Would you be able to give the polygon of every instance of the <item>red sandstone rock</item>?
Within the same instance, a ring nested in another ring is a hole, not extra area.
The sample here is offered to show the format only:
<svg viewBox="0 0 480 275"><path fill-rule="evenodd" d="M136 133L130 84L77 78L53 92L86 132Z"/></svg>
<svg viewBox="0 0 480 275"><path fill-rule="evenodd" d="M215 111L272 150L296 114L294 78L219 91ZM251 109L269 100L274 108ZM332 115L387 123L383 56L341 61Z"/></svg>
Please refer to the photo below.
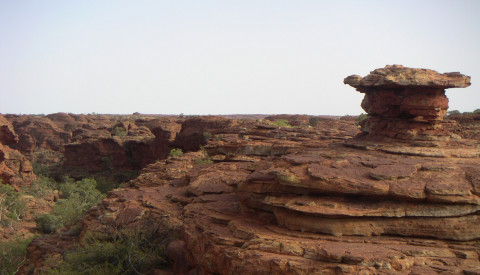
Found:
<svg viewBox="0 0 480 275"><path fill-rule="evenodd" d="M369 75L363 78L357 75L353 75L345 78L344 83L356 88L358 92L366 93L361 106L369 116L362 124L362 131L370 136L385 136L402 140L436 140L439 135L441 140L456 138L446 130L442 132L440 123L448 110L448 100L443 89L450 88L464 88L470 86L470 77L457 73L450 73L440 74L434 70L406 68L400 65L393 65L372 71Z"/></svg>
<svg viewBox="0 0 480 275"><path fill-rule="evenodd" d="M159 216L178 230L179 238L168 247L175 271L202 274L405 274L465 273L472 274L480 272L479 214L480 205L479 170L480 160L477 155L466 156L468 152L475 151L476 147L463 147L462 158L452 157L453 151L446 151L442 157L422 156L432 149L434 154L446 149L442 147L419 147L417 156L397 143L368 150L363 149L374 146L360 140L356 147L343 145L344 140L355 135L353 121L321 121L318 129L274 127L262 122L229 121L197 118L183 123L176 145L188 147L187 142L206 142L204 151L186 153L183 157L173 157L146 166L139 177L129 183L130 188L112 190L103 202L83 219L82 235L140 225L142 221L151 215ZM54 246L33 244L26 265L34 265L39 271L48 255L59 255L65 243L58 240ZM214 163L196 164L196 160L205 157L205 151ZM340 126L324 133L322 124ZM204 132L211 133L210 139L205 139ZM44 243L54 244L53 240Z"/></svg>
<svg viewBox="0 0 480 275"><path fill-rule="evenodd" d="M9 145L14 144L18 142L18 137L16 133L14 132L12 124L7 120L4 116L0 115L0 143L4 144L5 145Z"/></svg>
<svg viewBox="0 0 480 275"><path fill-rule="evenodd" d="M361 92L366 92L371 87L387 87L391 88L398 87L423 87L440 88L444 89L449 88L464 88L470 86L470 77L463 75L458 72L453 72L441 74L433 70L425 69L415 69L404 67L401 65L388 65L384 68L373 70L368 76L362 78L361 76L356 75L352 75L345 78L344 83L352 86L356 88Z"/></svg>
<svg viewBox="0 0 480 275"><path fill-rule="evenodd" d="M8 115L7 117L9 121L11 121L19 137L19 142L13 147L26 155L31 155L36 148L39 148L57 151L61 151L64 145L70 142L72 137L70 133L62 129L47 117L39 116L26 116Z"/></svg>
<svg viewBox="0 0 480 275"><path fill-rule="evenodd" d="M18 141L18 137L13 128L11 123L2 116L0 114L0 178L3 184L9 184L18 188L23 185L28 185L37 178L33 173L33 169L31 163L19 152L9 147L16 144Z"/></svg>

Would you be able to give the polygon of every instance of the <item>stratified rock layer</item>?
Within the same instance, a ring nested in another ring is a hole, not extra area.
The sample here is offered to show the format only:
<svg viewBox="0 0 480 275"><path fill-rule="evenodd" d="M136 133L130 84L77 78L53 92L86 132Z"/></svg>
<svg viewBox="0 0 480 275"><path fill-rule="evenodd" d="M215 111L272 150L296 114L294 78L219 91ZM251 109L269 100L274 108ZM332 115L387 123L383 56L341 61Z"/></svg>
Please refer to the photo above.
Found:
<svg viewBox="0 0 480 275"><path fill-rule="evenodd" d="M448 100L443 89L452 88L464 88L470 86L470 77L456 72L441 74L433 70L408 68L400 65L393 65L380 69L376 69L363 78L357 75L353 75L345 78L344 83L356 88L358 92L366 93L361 106L369 116L362 124L362 131L367 135L393 138L403 140L442 140L456 139L459 137L442 129L441 123L448 109Z"/></svg>
<svg viewBox="0 0 480 275"><path fill-rule="evenodd" d="M170 260L177 275L189 271L193 274L433 274L478 274L480 270L480 174L478 157L465 158L410 156L393 152L402 148L392 146L392 151L364 150L344 146L343 142L356 134L353 121L332 120L320 123L317 129L304 127L298 128L278 127L261 122L247 121L222 121L218 124L197 117L195 125L203 125L200 131L213 133L202 151L186 153L183 157L174 157L148 165L138 178L129 183L129 188L112 190L106 200L84 218L82 235L138 225L145 218L152 215L160 216L178 231L179 239L169 247ZM54 254L60 257L63 249L51 245L54 241L51 236L36 240L29 250L28 265L40 267L43 260ZM184 135L192 137L191 129L183 129ZM208 152L210 162L197 161L206 159ZM330 124L329 132L324 130Z"/></svg>
<svg viewBox="0 0 480 275"><path fill-rule="evenodd" d="M4 116L0 115L0 179L3 184L9 184L17 188L22 185L28 185L37 178L33 173L33 169L31 163L18 151L9 147L15 145L18 141L18 137L14 130L12 125Z"/></svg>

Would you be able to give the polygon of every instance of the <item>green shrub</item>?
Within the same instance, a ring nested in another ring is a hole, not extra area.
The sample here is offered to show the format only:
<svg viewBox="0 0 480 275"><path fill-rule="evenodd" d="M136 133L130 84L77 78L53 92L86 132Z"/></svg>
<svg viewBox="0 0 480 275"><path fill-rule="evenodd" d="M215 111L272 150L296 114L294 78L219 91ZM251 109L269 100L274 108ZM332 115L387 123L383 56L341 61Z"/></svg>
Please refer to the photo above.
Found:
<svg viewBox="0 0 480 275"><path fill-rule="evenodd" d="M200 146L200 151L202 151L204 155L204 157L203 158L199 158L195 159L194 163L197 164L210 164L214 163L210 158L209 154L208 153L203 146Z"/></svg>
<svg viewBox="0 0 480 275"><path fill-rule="evenodd" d="M314 127L318 126L319 122L319 118L317 117L313 117L312 115L309 119L309 125L313 127Z"/></svg>
<svg viewBox="0 0 480 275"><path fill-rule="evenodd" d="M37 175L42 175L47 176L51 174L50 168L47 166L40 163L38 163L34 162L33 164L32 162L33 172Z"/></svg>
<svg viewBox="0 0 480 275"><path fill-rule="evenodd" d="M75 125L70 123L66 123L64 126L64 129L67 131L74 132L72 131L76 130L76 126Z"/></svg>
<svg viewBox="0 0 480 275"><path fill-rule="evenodd" d="M278 119L271 123L271 125L277 126L280 127L292 127L289 123L289 121L285 119Z"/></svg>
<svg viewBox="0 0 480 275"><path fill-rule="evenodd" d="M31 241L32 241L33 237L25 240L19 240L21 239L10 241L0 241L0 274L16 274L25 259L26 253L26 248Z"/></svg>
<svg viewBox="0 0 480 275"><path fill-rule="evenodd" d="M8 213L7 215L1 218L0 221L0 226L4 228L7 228L12 226L14 221L10 218L8 217Z"/></svg>
<svg viewBox="0 0 480 275"><path fill-rule="evenodd" d="M367 114L363 114L363 113L359 115L355 120L355 125L358 126L359 126L361 121L365 120L368 116Z"/></svg>
<svg viewBox="0 0 480 275"><path fill-rule="evenodd" d="M20 195L16 192L12 186L5 184L0 183L0 221L4 215L14 220L18 220L22 218L25 214L27 209L26 203L20 199Z"/></svg>
<svg viewBox="0 0 480 275"><path fill-rule="evenodd" d="M96 188L98 190L102 193L105 194L109 192L109 191L119 187L120 185L120 183L118 183L111 179L106 177L97 177L96 180L97 183Z"/></svg>
<svg viewBox="0 0 480 275"><path fill-rule="evenodd" d="M112 135L115 136L127 136L127 133L126 129L120 126L115 126L112 130Z"/></svg>
<svg viewBox="0 0 480 275"><path fill-rule="evenodd" d="M46 233L48 234L53 232L58 228L60 228L64 226L60 216L58 216L51 214L43 214L36 218L37 227L41 232Z"/></svg>
<svg viewBox="0 0 480 275"><path fill-rule="evenodd" d="M205 141L208 141L212 136L213 135L209 132L204 132L203 135Z"/></svg>
<svg viewBox="0 0 480 275"><path fill-rule="evenodd" d="M113 165L112 158L111 156L106 156L102 157L102 160L104 165L104 169L110 171L114 169Z"/></svg>
<svg viewBox="0 0 480 275"><path fill-rule="evenodd" d="M166 246L171 240L175 238L175 232L163 221L158 219L148 218L134 228L127 228L117 229L113 232L105 232L105 236L99 236L87 235L83 240L81 244L72 251L65 254L63 263L50 272L50 274L138 274L149 271L155 268L161 268L167 266L166 255Z"/></svg>
<svg viewBox="0 0 480 275"><path fill-rule="evenodd" d="M461 114L461 112L457 110L450 110L452 111L448 111L447 114L448 115L457 115Z"/></svg>
<svg viewBox="0 0 480 275"><path fill-rule="evenodd" d="M215 140L217 141L221 141L223 139L223 135L221 134L217 135L216 134Z"/></svg>
<svg viewBox="0 0 480 275"><path fill-rule="evenodd" d="M53 191L58 189L56 181L52 178L41 175L40 175L36 181L34 182L29 186L22 191L26 193L27 194L33 196L37 198L42 198L50 194L52 194Z"/></svg>
<svg viewBox="0 0 480 275"><path fill-rule="evenodd" d="M480 109L477 109L472 112L475 114L480 114Z"/></svg>
<svg viewBox="0 0 480 275"><path fill-rule="evenodd" d="M195 164L210 164L215 163L208 157L204 158L201 158L195 159Z"/></svg>
<svg viewBox="0 0 480 275"><path fill-rule="evenodd" d="M36 148L32 155L32 164L34 172L37 175L52 176L59 172L62 169L65 158L62 153L51 150Z"/></svg>
<svg viewBox="0 0 480 275"><path fill-rule="evenodd" d="M181 149L175 148L173 149L171 149L169 153L169 156L172 157L182 157L183 155L183 151Z"/></svg>
<svg viewBox="0 0 480 275"><path fill-rule="evenodd" d="M60 198L53 208L51 213L39 216L36 220L38 228L45 233L50 233L64 226L71 226L77 224L88 210L100 202L105 196L100 191L96 189L96 181L93 179L83 179L79 181L75 181L69 178L65 178L64 183L59 186Z"/></svg>

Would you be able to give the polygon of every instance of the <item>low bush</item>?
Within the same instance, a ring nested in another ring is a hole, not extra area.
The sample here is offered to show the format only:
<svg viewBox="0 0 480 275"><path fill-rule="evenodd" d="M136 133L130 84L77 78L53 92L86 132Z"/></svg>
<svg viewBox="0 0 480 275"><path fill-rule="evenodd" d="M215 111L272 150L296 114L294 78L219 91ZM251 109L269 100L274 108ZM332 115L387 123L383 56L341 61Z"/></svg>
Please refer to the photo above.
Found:
<svg viewBox="0 0 480 275"><path fill-rule="evenodd" d="M169 156L172 157L179 157L183 156L183 151L181 149L175 148L173 149L171 149L169 153Z"/></svg>
<svg viewBox="0 0 480 275"><path fill-rule="evenodd" d="M368 116L367 114L363 114L363 113L359 115L355 120L355 125L358 126L359 126L361 121L365 120Z"/></svg>
<svg viewBox="0 0 480 275"><path fill-rule="evenodd" d="M36 181L34 182L29 186L25 188L23 192L24 192L29 195L31 195L37 198L42 198L52 193L53 191L58 189L57 184L57 182L52 178L41 175L40 175Z"/></svg>
<svg viewBox="0 0 480 275"><path fill-rule="evenodd" d="M456 110L450 110L452 111L447 111L447 115L459 115L462 113L460 111Z"/></svg>
<svg viewBox="0 0 480 275"><path fill-rule="evenodd" d="M112 130L112 135L115 136L127 136L127 133L126 129L120 126L115 126Z"/></svg>
<svg viewBox="0 0 480 275"><path fill-rule="evenodd" d="M20 199L20 196L18 192L17 193L11 185L3 184L0 180L0 221L5 216L14 220L20 220L25 215L27 208L26 203Z"/></svg>
<svg viewBox="0 0 480 275"><path fill-rule="evenodd" d="M319 118L317 117L311 116L309 119L309 125L313 127L314 127L318 126L319 122Z"/></svg>
<svg viewBox="0 0 480 275"><path fill-rule="evenodd" d="M65 178L64 183L59 186L60 198L53 208L51 213L39 216L36 220L38 228L45 233L50 233L64 226L71 226L77 224L88 210L100 202L105 197L106 196L96 189L96 181L93 179L83 179L79 181L75 181L70 178Z"/></svg>
<svg viewBox="0 0 480 275"><path fill-rule="evenodd" d="M26 253L26 248L31 241L32 241L33 237L25 240L19 240L21 239L10 241L0 241L0 274L16 274L23 263L25 259Z"/></svg>
<svg viewBox="0 0 480 275"><path fill-rule="evenodd" d="M271 125L277 126L280 127L292 127L289 123L289 121L285 119L278 119L271 123Z"/></svg>
<svg viewBox="0 0 480 275"><path fill-rule="evenodd" d="M213 135L209 132L204 132L203 135L205 141L208 141L212 136Z"/></svg>
<svg viewBox="0 0 480 275"><path fill-rule="evenodd" d="M48 234L53 232L58 228L60 228L64 226L62 219L61 221L61 216L57 216L52 214L43 214L36 218L37 227L41 232L46 233Z"/></svg>
<svg viewBox="0 0 480 275"><path fill-rule="evenodd" d="M37 148L33 153L32 158L32 162L33 170L36 175L41 175L45 176L52 177L56 176L62 169L65 158L62 153L51 150Z"/></svg>
<svg viewBox="0 0 480 275"><path fill-rule="evenodd" d="M195 164L210 164L214 163L210 158L209 154L208 153L203 146L200 146L200 150L203 152L204 156L203 158L198 158L194 160Z"/></svg>
<svg viewBox="0 0 480 275"><path fill-rule="evenodd" d="M167 266L166 255L166 247L169 242L175 238L175 233L162 219L146 218L142 223L133 228L129 228L115 229L114 232L105 232L104 236L99 236L87 235L80 244L71 251L65 254L63 263L51 271L50 274L141 274L156 268L161 268Z"/></svg>
<svg viewBox="0 0 480 275"><path fill-rule="evenodd" d="M195 159L195 164L210 164L214 163L213 161L208 158L197 158L199 159Z"/></svg>
<svg viewBox="0 0 480 275"><path fill-rule="evenodd" d="M113 179L106 177L96 177L96 179L95 179L97 183L96 188L98 190L102 193L105 194L109 192L109 191L119 187L122 184L117 182L116 183Z"/></svg>

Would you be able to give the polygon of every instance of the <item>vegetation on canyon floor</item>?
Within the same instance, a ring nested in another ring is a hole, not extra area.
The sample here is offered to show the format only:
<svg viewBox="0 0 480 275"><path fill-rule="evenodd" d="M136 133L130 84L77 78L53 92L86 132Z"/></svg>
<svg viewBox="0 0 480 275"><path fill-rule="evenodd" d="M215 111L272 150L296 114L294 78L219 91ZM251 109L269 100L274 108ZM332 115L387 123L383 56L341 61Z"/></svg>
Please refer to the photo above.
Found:
<svg viewBox="0 0 480 275"><path fill-rule="evenodd" d="M175 148L173 149L171 149L169 153L169 157L179 157L183 156L183 151L181 149Z"/></svg>
<svg viewBox="0 0 480 275"><path fill-rule="evenodd" d="M27 204L20 198L20 194L16 192L12 186L3 184L0 178L0 227L11 227L13 223L23 218L27 210ZM26 251L26 247L34 237L24 240L19 239L13 240L8 240L0 241L0 274L15 274L25 259Z"/></svg>
<svg viewBox="0 0 480 275"><path fill-rule="evenodd" d="M286 119L278 119L274 121L271 124L271 125L281 127L293 127L288 123L290 122Z"/></svg>
<svg viewBox="0 0 480 275"><path fill-rule="evenodd" d="M26 249L28 245L33 239L35 237L33 237L23 240L19 239L6 241L0 241L0 274L15 274L19 269L25 260L26 256Z"/></svg>
<svg viewBox="0 0 480 275"><path fill-rule="evenodd" d="M0 185L0 221L2 226L11 226L13 222L21 220L28 210L23 196L33 198L51 206L51 213L29 213L36 222L39 232L43 234L52 234L61 230L71 235L78 235L81 230L80 222L88 210L102 201L105 197L107 192L139 174L126 174L122 177L117 176L126 171L116 171L111 164L111 159L103 160L106 164L103 171L93 174L93 178L87 178L92 175L85 171L73 171L76 176L77 180L68 176L72 171L66 171L62 166L63 160L56 152L48 150L35 150L33 166L34 171L39 177L37 181L17 192L9 185ZM173 230L158 220L134 229L119 228L102 236L86 236L81 243L65 253L61 264L55 263L51 265L55 267L48 274L135 274L167 265L165 253L166 245L171 239ZM26 248L33 238L25 240L11 240L7 242L0 242L0 274L15 274L23 263L26 255ZM183 151L179 149L173 149L170 155L183 156Z"/></svg>
<svg viewBox="0 0 480 275"><path fill-rule="evenodd" d="M168 264L166 260L166 247L170 241L177 237L174 232L163 218L150 216L142 220L142 223L132 228L112 228L96 234L89 234L83 238L82 242L67 251L61 264L50 270L48 274L138 274L158 268L163 268Z"/></svg>
<svg viewBox="0 0 480 275"><path fill-rule="evenodd" d="M14 190L13 186L2 184L1 178L0 180L0 226L5 227L10 226L12 222L20 219L24 216L27 209L26 203L20 199L20 194Z"/></svg>
<svg viewBox="0 0 480 275"><path fill-rule="evenodd" d="M112 130L112 135L115 136L127 136L127 133L126 129L120 126L115 126Z"/></svg>
<svg viewBox="0 0 480 275"><path fill-rule="evenodd" d="M43 177L41 177L38 184L44 189L53 188L56 183L60 196L53 208L51 213L38 216L36 220L39 229L44 233L50 233L64 226L76 226L88 210L99 203L106 196L96 189L97 182L93 179L84 179L77 181L70 178L65 178L63 182L59 184L50 179Z"/></svg>
<svg viewBox="0 0 480 275"><path fill-rule="evenodd" d="M53 179L54 181L61 182L66 178L74 178L78 180L88 178L93 178L96 182L96 189L105 194L111 190L119 187L126 182L137 177L140 171L130 170L124 170L114 169L111 156L106 156L102 157L103 169L96 172L88 172L83 169L79 169L63 166L65 159L61 153L55 151L43 149L38 149L34 151L32 164L34 173L37 175L47 177Z"/></svg>

